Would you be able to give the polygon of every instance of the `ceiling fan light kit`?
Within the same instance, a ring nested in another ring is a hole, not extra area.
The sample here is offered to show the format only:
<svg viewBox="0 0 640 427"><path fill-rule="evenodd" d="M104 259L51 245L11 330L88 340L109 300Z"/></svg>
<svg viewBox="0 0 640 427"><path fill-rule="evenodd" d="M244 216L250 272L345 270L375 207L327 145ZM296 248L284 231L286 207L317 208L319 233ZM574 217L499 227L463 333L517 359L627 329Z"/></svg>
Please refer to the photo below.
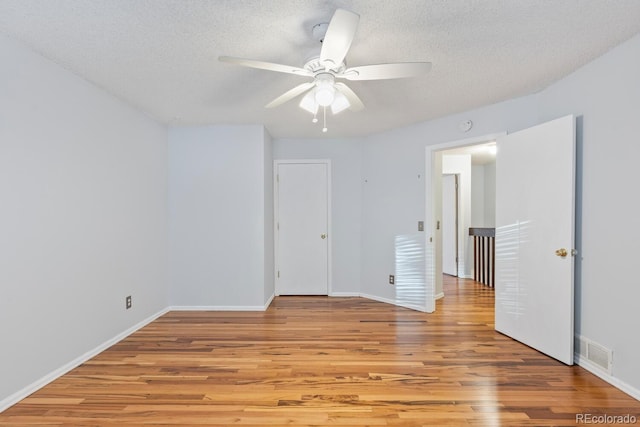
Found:
<svg viewBox="0 0 640 427"><path fill-rule="evenodd" d="M291 100L305 93L299 104L301 108L313 114L313 123L317 122L317 115L321 106L323 115L323 132L327 132L326 119L326 110L328 106L334 115L348 109L359 111L363 109L364 105L358 96L345 84L335 79L344 79L352 81L391 79L411 77L423 74L430 70L432 64L428 62L393 63L370 65L346 68L345 58L351 46L360 18L357 13L337 8L330 22L315 25L312 29L312 36L322 44L319 53L312 55L302 68L298 67L227 56L219 56L220 61L252 68L262 69L313 78L313 81L301 84L291 89L267 104L265 108L273 108Z"/></svg>
<svg viewBox="0 0 640 427"><path fill-rule="evenodd" d="M315 101L321 106L325 107L329 106L334 102L335 96L335 80L334 76L330 73L323 72L316 75L315 82L316 82L315 97Z"/></svg>

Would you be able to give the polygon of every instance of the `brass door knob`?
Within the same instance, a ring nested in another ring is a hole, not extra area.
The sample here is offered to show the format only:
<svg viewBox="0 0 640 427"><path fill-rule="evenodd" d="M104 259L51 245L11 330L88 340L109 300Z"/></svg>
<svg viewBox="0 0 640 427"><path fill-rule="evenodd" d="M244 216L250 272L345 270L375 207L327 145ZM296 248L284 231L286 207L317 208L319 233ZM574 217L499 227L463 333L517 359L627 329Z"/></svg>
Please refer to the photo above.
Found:
<svg viewBox="0 0 640 427"><path fill-rule="evenodd" d="M564 248L562 248L555 251L556 256L562 257L566 257L568 255L568 251Z"/></svg>
<svg viewBox="0 0 640 427"><path fill-rule="evenodd" d="M322 238L320 239L326 239L327 235L324 233L322 233L320 237Z"/></svg>

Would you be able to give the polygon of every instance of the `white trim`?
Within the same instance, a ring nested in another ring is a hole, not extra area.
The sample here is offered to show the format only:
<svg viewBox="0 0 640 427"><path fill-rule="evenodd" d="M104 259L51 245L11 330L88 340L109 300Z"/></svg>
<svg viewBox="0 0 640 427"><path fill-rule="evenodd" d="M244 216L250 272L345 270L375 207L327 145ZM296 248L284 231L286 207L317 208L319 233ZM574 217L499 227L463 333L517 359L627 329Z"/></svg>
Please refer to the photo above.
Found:
<svg viewBox="0 0 640 427"><path fill-rule="evenodd" d="M359 297L363 296L359 293L357 292L334 292L329 295L329 296L334 297Z"/></svg>
<svg viewBox="0 0 640 427"><path fill-rule="evenodd" d="M390 299L382 297L372 295L368 294L360 294L361 297L372 300L393 305L400 307L409 309L422 312L426 312L425 308L417 305L410 304L406 304Z"/></svg>
<svg viewBox="0 0 640 427"><path fill-rule="evenodd" d="M386 298L372 295L368 294L361 293L360 296L364 298L372 300L389 304L396 305L396 301Z"/></svg>
<svg viewBox="0 0 640 427"><path fill-rule="evenodd" d="M607 373L602 368L583 357L579 353L574 353L574 362L581 367L627 394L636 399L636 400L640 400L640 390Z"/></svg>
<svg viewBox="0 0 640 427"><path fill-rule="evenodd" d="M393 302L392 304L396 306L416 311L423 312L427 312L425 307L412 304L407 304L399 302Z"/></svg>
<svg viewBox="0 0 640 427"><path fill-rule="evenodd" d="M440 299L444 297L444 292L441 292L439 293L434 296L434 300L436 300Z"/></svg>
<svg viewBox="0 0 640 427"><path fill-rule="evenodd" d="M48 384L99 354L138 330L152 322L169 311L169 308L165 308L138 323L119 334L101 344L53 371L4 399L0 401L0 413L17 403Z"/></svg>
<svg viewBox="0 0 640 427"><path fill-rule="evenodd" d="M230 306L171 306L170 311L266 311L266 306L257 305L255 306L234 306L228 305Z"/></svg>
<svg viewBox="0 0 640 427"><path fill-rule="evenodd" d="M441 151L461 147L475 145L494 140L500 137L507 135L507 132L504 131L491 134L472 137L433 145L426 146L428 151Z"/></svg>
<svg viewBox="0 0 640 427"><path fill-rule="evenodd" d="M168 310L171 311L266 311L269 307L275 297L275 294L272 294L265 303L264 305L246 306L235 306L231 305L223 306L170 306Z"/></svg>
<svg viewBox="0 0 640 427"><path fill-rule="evenodd" d="M263 310L264 311L266 311L269 307L275 297L275 294L272 294L265 303Z"/></svg>
<svg viewBox="0 0 640 427"><path fill-rule="evenodd" d="M274 203L273 227L274 233L274 280L275 296L279 296L278 288L279 254L278 248L279 236L279 231L277 225L279 220L278 215L279 209L278 186L278 166L281 164L325 164L327 167L327 234L329 239L327 250L327 297L332 295L332 226L332 168L330 159L278 159L273 161L273 179L274 193L273 191Z"/></svg>

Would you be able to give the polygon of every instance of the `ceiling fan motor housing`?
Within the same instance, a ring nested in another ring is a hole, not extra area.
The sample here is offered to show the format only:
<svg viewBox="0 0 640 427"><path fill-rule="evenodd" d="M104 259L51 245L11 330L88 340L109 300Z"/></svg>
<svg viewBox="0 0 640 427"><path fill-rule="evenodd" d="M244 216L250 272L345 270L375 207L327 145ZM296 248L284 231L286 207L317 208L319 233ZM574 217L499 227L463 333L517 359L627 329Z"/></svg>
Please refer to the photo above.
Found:
<svg viewBox="0 0 640 427"><path fill-rule="evenodd" d="M334 75L342 73L346 70L346 64L344 61L339 67L335 67L331 69L326 69L325 65L320 60L319 51L313 51L307 58L303 67L305 69L310 71L315 74L322 73L324 72L334 74Z"/></svg>

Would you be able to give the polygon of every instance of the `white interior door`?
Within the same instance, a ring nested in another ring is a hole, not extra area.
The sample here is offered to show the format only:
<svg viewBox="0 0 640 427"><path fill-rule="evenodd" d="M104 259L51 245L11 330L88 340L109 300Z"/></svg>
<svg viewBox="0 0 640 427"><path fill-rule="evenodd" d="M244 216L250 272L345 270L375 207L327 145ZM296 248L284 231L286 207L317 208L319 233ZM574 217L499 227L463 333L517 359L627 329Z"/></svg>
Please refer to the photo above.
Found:
<svg viewBox="0 0 640 427"><path fill-rule="evenodd" d="M327 161L322 162L276 163L276 294L281 295L328 295L329 287L329 165Z"/></svg>
<svg viewBox="0 0 640 427"><path fill-rule="evenodd" d="M457 256L458 252L457 243L458 239L457 232L458 220L457 222L458 212L457 176L454 174L448 174L442 176L442 241L443 263L443 273L454 276L458 276Z"/></svg>
<svg viewBox="0 0 640 427"><path fill-rule="evenodd" d="M573 364L574 318L573 248L574 243L575 121L574 116L568 116L502 137L497 140L496 183L496 240L495 329L569 365Z"/></svg>

